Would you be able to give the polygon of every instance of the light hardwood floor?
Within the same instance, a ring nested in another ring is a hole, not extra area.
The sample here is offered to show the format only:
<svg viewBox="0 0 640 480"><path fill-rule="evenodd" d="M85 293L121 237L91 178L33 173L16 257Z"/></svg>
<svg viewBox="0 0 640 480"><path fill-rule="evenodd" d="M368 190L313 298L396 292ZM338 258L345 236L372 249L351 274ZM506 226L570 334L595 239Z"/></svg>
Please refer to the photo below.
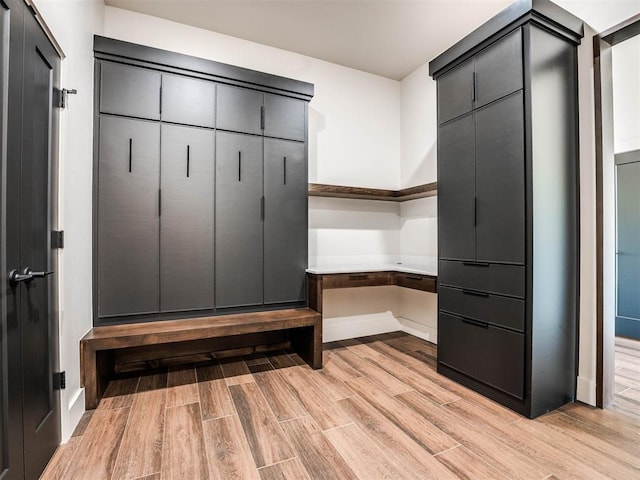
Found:
<svg viewBox="0 0 640 480"><path fill-rule="evenodd" d="M46 479L109 479L182 480L211 479L263 480L346 479L551 479L556 478L593 479L640 479L640 405L639 386L640 350L623 342L619 342L618 401L614 409L600 410L574 403L532 422L435 373L435 346L411 336L400 333L326 344L323 370L313 371L294 355L283 352L214 361L207 365L189 366L113 380L98 409L85 415L71 440L59 448L42 478Z"/></svg>

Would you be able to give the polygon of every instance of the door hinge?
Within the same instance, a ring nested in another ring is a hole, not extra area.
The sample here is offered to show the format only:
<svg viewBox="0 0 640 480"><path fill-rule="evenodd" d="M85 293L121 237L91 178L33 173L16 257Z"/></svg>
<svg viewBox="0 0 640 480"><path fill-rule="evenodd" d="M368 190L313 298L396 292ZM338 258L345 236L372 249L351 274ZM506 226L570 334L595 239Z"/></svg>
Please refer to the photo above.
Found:
<svg viewBox="0 0 640 480"><path fill-rule="evenodd" d="M64 88L60 90L56 90L58 97L58 101L57 103L60 108L66 108L68 101L68 95L73 95L77 94L77 90L75 89L66 89Z"/></svg>
<svg viewBox="0 0 640 480"><path fill-rule="evenodd" d="M62 390L66 388L66 371L61 371L63 372L54 372L53 377L53 382L54 390Z"/></svg>
<svg viewBox="0 0 640 480"><path fill-rule="evenodd" d="M51 234L51 248L56 249L60 249L64 248L64 231L60 230L62 231L52 231Z"/></svg>

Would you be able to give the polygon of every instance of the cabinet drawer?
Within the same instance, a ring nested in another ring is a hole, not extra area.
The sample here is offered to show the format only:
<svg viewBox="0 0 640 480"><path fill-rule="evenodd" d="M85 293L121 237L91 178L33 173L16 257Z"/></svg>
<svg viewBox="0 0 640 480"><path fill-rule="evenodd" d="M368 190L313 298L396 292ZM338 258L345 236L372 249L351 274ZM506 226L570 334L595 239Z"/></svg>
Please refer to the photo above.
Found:
<svg viewBox="0 0 640 480"><path fill-rule="evenodd" d="M439 331L438 352L438 361L443 364L484 383L518 398L522 400L524 389L524 335L477 322L473 322L440 312L438 326Z"/></svg>
<svg viewBox="0 0 640 480"><path fill-rule="evenodd" d="M524 266L449 261L441 260L439 264L438 278L440 284L458 287L464 289L521 297L525 297L525 274L526 270Z"/></svg>
<svg viewBox="0 0 640 480"><path fill-rule="evenodd" d="M327 275L323 276L323 288L327 289L336 288L365 287L363 286L378 286L393 285L393 273L389 272L364 273L344 274Z"/></svg>
<svg viewBox="0 0 640 480"><path fill-rule="evenodd" d="M303 141L305 140L306 122L306 102L303 101L277 95L265 94L264 102L265 112L264 135L279 138Z"/></svg>
<svg viewBox="0 0 640 480"><path fill-rule="evenodd" d="M210 81L196 79L175 75L164 74L162 80L162 120L168 122L213 128L215 124L215 98L216 84Z"/></svg>
<svg viewBox="0 0 640 480"><path fill-rule="evenodd" d="M262 133L262 119L263 93L253 90L225 85L217 85L216 114L216 127L219 129L261 135Z"/></svg>
<svg viewBox="0 0 640 480"><path fill-rule="evenodd" d="M430 292L436 293L436 278L418 274L402 273L394 273L395 285L407 288Z"/></svg>
<svg viewBox="0 0 640 480"><path fill-rule="evenodd" d="M442 286L438 293L439 309L495 325L502 326L523 332L525 323L525 304L524 300L517 299L455 288L446 287Z"/></svg>
<svg viewBox="0 0 640 480"><path fill-rule="evenodd" d="M155 71L108 62L102 62L100 68L100 112L157 120L160 119L160 94L161 74Z"/></svg>

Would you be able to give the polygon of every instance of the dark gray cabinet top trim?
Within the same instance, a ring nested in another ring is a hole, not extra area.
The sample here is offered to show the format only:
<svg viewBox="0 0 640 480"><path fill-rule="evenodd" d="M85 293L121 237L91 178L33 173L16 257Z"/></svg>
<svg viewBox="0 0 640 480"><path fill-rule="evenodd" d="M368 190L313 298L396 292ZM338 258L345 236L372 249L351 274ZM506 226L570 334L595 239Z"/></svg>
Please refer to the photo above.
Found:
<svg viewBox="0 0 640 480"><path fill-rule="evenodd" d="M516 27L527 22L532 21L542 25L548 29L576 44L580 44L580 40L584 34L583 21L548 0L518 0L434 59L429 64L429 75L436 78L455 64L460 62L473 55L483 48L490 42L494 41L499 33L509 26Z"/></svg>
<svg viewBox="0 0 640 480"><path fill-rule="evenodd" d="M94 50L95 58L111 60L126 59L141 62L152 68L187 74L194 74L216 81L242 85L260 90L260 87L267 87L266 91L293 96L310 101L314 94L314 84L278 76L191 56L95 35L94 40Z"/></svg>

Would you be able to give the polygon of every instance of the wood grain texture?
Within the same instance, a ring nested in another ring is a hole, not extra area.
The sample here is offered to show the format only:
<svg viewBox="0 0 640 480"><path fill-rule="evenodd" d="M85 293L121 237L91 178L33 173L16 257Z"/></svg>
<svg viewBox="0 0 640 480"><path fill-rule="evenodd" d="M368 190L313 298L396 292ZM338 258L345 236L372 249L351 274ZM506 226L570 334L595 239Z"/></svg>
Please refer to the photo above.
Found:
<svg viewBox="0 0 640 480"><path fill-rule="evenodd" d="M440 453L434 457L441 462L459 478L466 480L496 480L500 479L505 480L508 478L502 474L488 463L464 447L460 446Z"/></svg>
<svg viewBox="0 0 640 480"><path fill-rule="evenodd" d="M133 401L133 396L137 390L139 379L138 375L133 377L129 377L119 378L112 381L109 384L97 409L109 409L130 407Z"/></svg>
<svg viewBox="0 0 640 480"><path fill-rule="evenodd" d="M404 201L433 196L437 195L437 183L433 182L399 190L391 190L360 187L310 183L308 192L309 196L316 196L340 198L362 199L367 200Z"/></svg>
<svg viewBox="0 0 640 480"><path fill-rule="evenodd" d="M243 429L251 450L255 463L258 468L286 460L295 457L290 444L279 427L276 419L255 382L246 384L232 385L229 389L240 419Z"/></svg>
<svg viewBox="0 0 640 480"><path fill-rule="evenodd" d="M76 450L81 441L81 434L76 436L72 436L67 443L60 445L57 449L54 455L48 464L40 478L42 480L57 480L65 478L65 474L69 467Z"/></svg>
<svg viewBox="0 0 640 480"><path fill-rule="evenodd" d="M238 479L259 480L259 475L239 418L235 415L204 422L204 434L207 451L207 456L212 480L233 480Z"/></svg>
<svg viewBox="0 0 640 480"><path fill-rule="evenodd" d="M284 422L281 426L294 448L299 458L306 470L314 480L348 480L354 478L355 474L331 444L316 423L309 415L295 420Z"/></svg>
<svg viewBox="0 0 640 480"><path fill-rule="evenodd" d="M162 461L162 479L187 479L209 480L209 469L206 454L200 408L198 403L187 404L166 409L166 419Z"/></svg>
<svg viewBox="0 0 640 480"><path fill-rule="evenodd" d="M194 368L174 367L169 369L168 375L167 408L183 405L192 404L199 401L199 395L196 380L196 376Z"/></svg>
<svg viewBox="0 0 640 480"><path fill-rule="evenodd" d="M277 371L268 372L258 373L253 375L256 382L278 422L281 422L301 417L309 414L296 398Z"/></svg>
<svg viewBox="0 0 640 480"><path fill-rule="evenodd" d="M203 420L209 420L221 417L232 415L236 413L226 382L221 379L198 383L199 398L201 406Z"/></svg>
<svg viewBox="0 0 640 480"><path fill-rule="evenodd" d="M311 477L310 477L298 458L294 458L280 463L265 467L259 470L261 480L311 480Z"/></svg>
<svg viewBox="0 0 640 480"><path fill-rule="evenodd" d="M130 408L111 409L97 410L93 415L89 425L78 446L66 474L66 478L82 480L94 480L100 478L111 478L121 443L126 423L130 412Z"/></svg>
<svg viewBox="0 0 640 480"><path fill-rule="evenodd" d="M394 376L383 369L371 359L364 359L355 354L350 348L345 351L338 352L334 355L343 360L362 375L370 379L381 388L393 395L410 391L414 388L399 380Z"/></svg>
<svg viewBox="0 0 640 480"><path fill-rule="evenodd" d="M161 473L162 451L167 393L166 388L139 393L134 399L127 424L123 435L122 442L113 475L113 479L133 479L154 474Z"/></svg>

